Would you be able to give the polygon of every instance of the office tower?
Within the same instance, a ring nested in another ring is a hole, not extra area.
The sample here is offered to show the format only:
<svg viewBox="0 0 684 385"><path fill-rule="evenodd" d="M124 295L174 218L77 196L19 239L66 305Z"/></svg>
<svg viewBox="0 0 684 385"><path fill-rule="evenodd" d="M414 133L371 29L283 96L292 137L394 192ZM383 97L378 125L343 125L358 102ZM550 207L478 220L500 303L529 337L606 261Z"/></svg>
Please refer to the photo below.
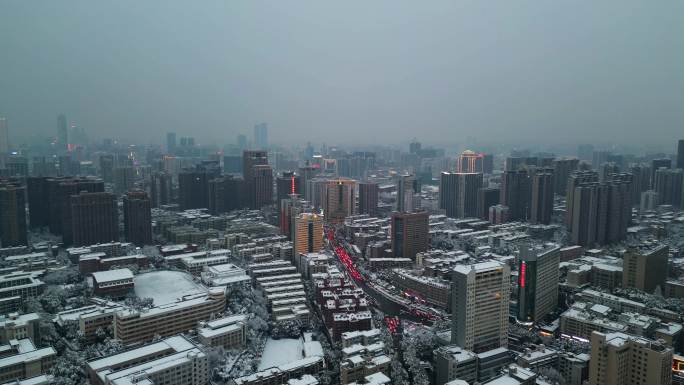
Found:
<svg viewBox="0 0 684 385"><path fill-rule="evenodd" d="M0 245L3 247L10 247L28 245L27 236L27 229L25 205L25 188L18 182L4 182L0 181Z"/></svg>
<svg viewBox="0 0 684 385"><path fill-rule="evenodd" d="M297 174L296 176L293 171L285 171L276 180L276 196L278 204L282 199L286 199L292 194L302 194L300 178Z"/></svg>
<svg viewBox="0 0 684 385"><path fill-rule="evenodd" d="M677 157L677 168L684 169L684 139L680 139L678 142Z"/></svg>
<svg viewBox="0 0 684 385"><path fill-rule="evenodd" d="M246 207L246 198L244 194L244 180L239 178L229 175L216 178L210 180L208 185L209 195L208 199L210 212L215 215Z"/></svg>
<svg viewBox="0 0 684 385"><path fill-rule="evenodd" d="M494 169L494 158L492 154L481 154L483 155L482 162L483 166L482 171L485 174L492 174Z"/></svg>
<svg viewBox="0 0 684 385"><path fill-rule="evenodd" d="M414 175L401 175L398 179L396 185L397 192L396 203L396 211L401 212L412 212L414 208L413 202L414 196L416 192L416 180Z"/></svg>
<svg viewBox="0 0 684 385"><path fill-rule="evenodd" d="M323 217L320 215L312 213L302 213L294 218L293 234L292 238L294 245L294 250L295 254L317 252L323 248Z"/></svg>
<svg viewBox="0 0 684 385"><path fill-rule="evenodd" d="M73 243L74 246L85 246L94 244L111 242L119 240L119 230L118 221L117 200L114 194L104 192L92 193L83 193L70 196L70 201Z"/></svg>
<svg viewBox="0 0 684 385"><path fill-rule="evenodd" d="M552 170L545 172L536 172L532 177L531 211L530 222L540 224L550 224L553 212L554 192L554 176Z"/></svg>
<svg viewBox="0 0 684 385"><path fill-rule="evenodd" d="M517 170L515 171L505 171L502 176L501 181L501 187L500 204L507 206L509 209L509 220L514 221L522 221L527 220L530 214L531 194L531 182L527 171L523 170Z"/></svg>
<svg viewBox="0 0 684 385"><path fill-rule="evenodd" d="M355 199L356 181L347 179L327 180L324 185L323 198L322 204L326 220L331 223L336 224L341 224L347 216L353 215L355 210Z"/></svg>
<svg viewBox="0 0 684 385"><path fill-rule="evenodd" d="M454 268L451 286L452 316L452 329L451 342L467 350L479 353L502 347L507 347L509 320L510 278L510 269L508 265L499 262L491 261L465 265L458 265Z"/></svg>
<svg viewBox="0 0 684 385"><path fill-rule="evenodd" d="M652 294L658 287L663 292L665 288L665 284L667 277L667 269L669 253L669 247L666 245L658 245L654 247L649 246L639 247L629 247L626 251L623 257L623 288L634 288Z"/></svg>
<svg viewBox="0 0 684 385"><path fill-rule="evenodd" d="M592 167L597 170L598 170L601 165L606 162L608 162L609 158L611 154L610 151L601 150L599 151L594 151L592 155Z"/></svg>
<svg viewBox="0 0 684 385"><path fill-rule="evenodd" d="M305 192L307 197L310 197L305 200L309 201L314 210L317 212L325 208L325 202L326 188L329 180L321 178L315 178L307 181Z"/></svg>
<svg viewBox="0 0 684 385"><path fill-rule="evenodd" d="M70 197L81 192L88 192L92 193L99 192L104 192L104 185L103 181L99 179L81 178L47 178L48 208L48 224L51 233L55 235L62 235L65 243L68 244L71 242L71 204ZM29 210L33 210L30 205Z"/></svg>
<svg viewBox="0 0 684 385"><path fill-rule="evenodd" d="M254 126L254 144L256 148L260 149L264 149L268 148L268 127L266 123L261 123Z"/></svg>
<svg viewBox="0 0 684 385"><path fill-rule="evenodd" d="M616 163L612 162L605 162L598 167L599 175L599 181L604 182L610 178L614 174L620 173L620 169Z"/></svg>
<svg viewBox="0 0 684 385"><path fill-rule="evenodd" d="M252 174L252 179L248 183L254 187L253 194L248 198L251 198L251 208L256 209L260 209L264 206L269 205L273 203L273 174L271 166L267 165L257 165L253 167Z"/></svg>
<svg viewBox="0 0 684 385"><path fill-rule="evenodd" d="M308 165L308 160L307 165L299 168L298 173L300 177L300 182L301 186L300 190L305 200L309 200L313 199L308 195L307 189L308 181L312 179L317 175L320 170L312 166Z"/></svg>
<svg viewBox="0 0 684 385"><path fill-rule="evenodd" d="M177 142L176 133L174 132L168 132L166 135L166 149L168 154L171 154L175 152L177 146Z"/></svg>
<svg viewBox="0 0 684 385"><path fill-rule="evenodd" d="M633 178L632 183L632 192L631 197L633 205L639 203L641 198L642 193L650 189L650 170L647 166L636 164L638 165L632 165L629 169L629 173L631 173Z"/></svg>
<svg viewBox="0 0 684 385"><path fill-rule="evenodd" d="M254 167L258 165L268 165L268 159L267 152L262 150L245 150L243 153L243 177L246 184L246 193L249 200L250 198L250 208L261 208L255 206L255 202L254 198L256 191L254 176Z"/></svg>
<svg viewBox="0 0 684 385"><path fill-rule="evenodd" d="M67 119L65 115L61 114L57 116L57 141L58 149L64 151L68 149L68 138Z"/></svg>
<svg viewBox="0 0 684 385"><path fill-rule="evenodd" d="M574 171L570 176L567 182L568 186L566 190L566 226L568 230L571 230L573 221L574 205L575 199L574 201L575 188L580 185L587 183L598 182L598 174L594 171Z"/></svg>
<svg viewBox="0 0 684 385"><path fill-rule="evenodd" d="M570 237L573 243L583 246L604 245L614 243L624 239L626 235L627 228L631 220L631 175L627 174L612 175L612 179L602 183L589 182L580 184L574 188L571 220L572 220Z"/></svg>
<svg viewBox="0 0 684 385"><path fill-rule="evenodd" d="M447 217L456 218L477 217L478 213L478 191L482 186L484 176L480 173L454 173L442 172L440 180L440 191L439 189L440 208L445 210Z"/></svg>
<svg viewBox="0 0 684 385"><path fill-rule="evenodd" d="M680 169L673 169L661 168L655 171L655 176L654 189L658 194L660 200L660 204L664 204L678 206L682 203L682 191L684 180L684 170Z"/></svg>
<svg viewBox="0 0 684 385"><path fill-rule="evenodd" d="M198 167L194 169L186 169L179 173L178 178L179 188L178 192L179 196L178 202L182 210L201 208L209 208L208 197L209 199L209 182L210 176L207 171Z"/></svg>
<svg viewBox="0 0 684 385"><path fill-rule="evenodd" d="M0 116L0 154L5 154L9 152L9 129L7 119L4 117Z"/></svg>
<svg viewBox="0 0 684 385"><path fill-rule="evenodd" d="M391 221L391 244L393 257L398 258L408 258L415 260L416 254L427 250L429 242L429 217L428 212L414 212L410 213L404 212L396 212L392 214Z"/></svg>
<svg viewBox="0 0 684 385"><path fill-rule="evenodd" d="M456 171L459 173L479 173L483 172L483 154L478 154L470 150L465 150L457 159L457 164Z"/></svg>
<svg viewBox="0 0 684 385"><path fill-rule="evenodd" d="M655 187L655 175L657 170L661 168L663 168L670 169L672 165L671 159L663 158L659 159L653 159L651 162L651 188L654 189Z"/></svg>
<svg viewBox="0 0 684 385"><path fill-rule="evenodd" d="M358 214L367 214L372 217L378 216L378 190L379 192L378 184L373 182L360 182L358 186Z"/></svg>
<svg viewBox="0 0 684 385"><path fill-rule="evenodd" d="M499 204L500 194L500 188L479 188L477 194L477 217L482 218L480 219L488 220L489 216L489 211L490 207L494 206Z"/></svg>
<svg viewBox="0 0 684 385"><path fill-rule="evenodd" d="M35 229L48 226L49 224L49 207L48 202L49 198L48 187L48 177L30 177L26 179L27 189L27 194L29 210L29 224L30 228Z"/></svg>
<svg viewBox="0 0 684 385"><path fill-rule="evenodd" d="M114 183L114 192L119 195L133 188L134 184L135 174L135 170L131 167L117 167L113 169Z"/></svg>
<svg viewBox="0 0 684 385"><path fill-rule="evenodd" d="M227 155L223 157L224 165L224 173L237 174L243 172L242 156L238 155Z"/></svg>
<svg viewBox="0 0 684 385"><path fill-rule="evenodd" d="M281 231L281 234L285 235L292 241L294 236L295 219L299 214L311 212L311 208L308 202L302 199L299 194L292 194L286 199L284 199L279 202L279 227Z"/></svg>
<svg viewBox="0 0 684 385"><path fill-rule="evenodd" d="M99 159L100 175L105 183L114 183L114 157L110 154L106 155L101 155Z"/></svg>
<svg viewBox="0 0 684 385"><path fill-rule="evenodd" d="M123 198L124 232L126 240L138 246L148 245L152 244L151 203L150 199L147 193L141 190L134 190L127 192Z"/></svg>
<svg viewBox="0 0 684 385"><path fill-rule="evenodd" d="M622 333L602 333L595 330L591 336L591 358L589 364L589 385L668 385L672 383L672 368L673 350L662 344L645 338Z"/></svg>
<svg viewBox="0 0 684 385"><path fill-rule="evenodd" d="M579 163L579 159L573 158L568 159L558 159L554 160L553 164L554 182L554 194L559 195L565 196L567 191L568 181L571 174L578 169Z"/></svg>
<svg viewBox="0 0 684 385"><path fill-rule="evenodd" d="M167 205L171 203L171 181L171 176L164 172L158 172L151 175L150 184L150 193L151 207L157 208L163 205Z"/></svg>
<svg viewBox="0 0 684 385"><path fill-rule="evenodd" d="M558 295L560 252L560 247L555 245L550 247L540 248L521 247L518 263L518 310L517 319L522 322L537 322L542 321L544 317L556 309L558 305Z"/></svg>

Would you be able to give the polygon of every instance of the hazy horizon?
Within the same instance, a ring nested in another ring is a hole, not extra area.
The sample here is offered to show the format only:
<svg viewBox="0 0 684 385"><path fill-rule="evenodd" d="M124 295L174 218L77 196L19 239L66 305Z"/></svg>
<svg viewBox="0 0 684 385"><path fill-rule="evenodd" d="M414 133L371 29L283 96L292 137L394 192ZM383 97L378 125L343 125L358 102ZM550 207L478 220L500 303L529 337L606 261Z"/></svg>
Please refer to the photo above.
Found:
<svg viewBox="0 0 684 385"><path fill-rule="evenodd" d="M55 135L57 114L65 113L70 121L86 128L91 138L114 137L162 144L167 131L197 138L198 143L232 143L240 132L251 138L253 124L268 121L270 142L316 142L360 144L403 143L414 137L429 143L463 143L469 137L481 142L565 143L594 142L671 147L684 133L684 3L679 1L531 2L434 1L427 3L391 1L327 3L319 2L206 1L201 3L173 1L137 1L97 2L84 0L46 1L7 0L0 2L0 51L4 55L0 72L0 116L7 116L12 136Z"/></svg>

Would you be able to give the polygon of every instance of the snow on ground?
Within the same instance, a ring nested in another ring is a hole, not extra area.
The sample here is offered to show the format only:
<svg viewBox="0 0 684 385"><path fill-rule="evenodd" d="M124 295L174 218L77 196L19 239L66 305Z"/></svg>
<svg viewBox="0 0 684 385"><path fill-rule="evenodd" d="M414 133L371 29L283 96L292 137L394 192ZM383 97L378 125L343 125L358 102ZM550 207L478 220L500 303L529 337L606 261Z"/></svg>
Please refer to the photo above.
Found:
<svg viewBox="0 0 684 385"><path fill-rule="evenodd" d="M134 278L134 290L137 297L144 298L153 298L154 305L160 305L176 301L176 299L188 294L192 294L201 293L206 291L202 286L194 282L191 275L183 272L173 271L156 271L137 275Z"/></svg>
<svg viewBox="0 0 684 385"><path fill-rule="evenodd" d="M303 358L302 351L302 339L281 339L275 340L269 338L266 343L258 369L259 371L298 360Z"/></svg>

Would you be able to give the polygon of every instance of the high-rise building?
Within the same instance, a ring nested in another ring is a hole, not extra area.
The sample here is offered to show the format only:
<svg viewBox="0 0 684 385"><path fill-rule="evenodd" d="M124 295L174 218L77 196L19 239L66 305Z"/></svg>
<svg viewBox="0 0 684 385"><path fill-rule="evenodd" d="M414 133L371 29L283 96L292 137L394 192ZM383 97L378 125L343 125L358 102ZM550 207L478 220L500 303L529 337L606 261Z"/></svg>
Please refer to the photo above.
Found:
<svg viewBox="0 0 684 385"><path fill-rule="evenodd" d="M494 158L492 154L483 154L482 163L483 163L483 167L482 172L485 174L492 174L494 169Z"/></svg>
<svg viewBox="0 0 684 385"><path fill-rule="evenodd" d="M447 217L456 218L474 217L478 216L478 191L482 186L484 176L480 173L454 173L442 172L440 180L440 188L439 192L440 208L445 210Z"/></svg>
<svg viewBox="0 0 684 385"><path fill-rule="evenodd" d="M71 219L72 227L73 245L78 246L82 246L119 241L119 232L117 202L116 195L104 192L97 193L82 193L70 196Z"/></svg>
<svg viewBox="0 0 684 385"><path fill-rule="evenodd" d="M429 216L426 211L409 213L405 212L396 212L392 214L391 221L391 241L392 253L395 258L408 258L415 260L416 254L427 250L429 242Z"/></svg>
<svg viewBox="0 0 684 385"><path fill-rule="evenodd" d="M658 194L660 200L659 204L664 204L678 206L682 203L682 192L684 181L684 170L680 169L673 169L661 168L655 171L655 176L654 189Z"/></svg>
<svg viewBox="0 0 684 385"><path fill-rule="evenodd" d="M237 137L237 141L236 139L238 149L243 150L247 149L248 145L247 143L247 139L246 135L242 134L239 134Z"/></svg>
<svg viewBox="0 0 684 385"><path fill-rule="evenodd" d="M164 172L158 172L151 175L150 184L150 191L151 207L157 208L161 206L170 204L172 199L172 176Z"/></svg>
<svg viewBox="0 0 684 385"><path fill-rule="evenodd" d="M459 265L454 268L451 287L452 313L452 327L451 342L467 350L479 353L507 346L508 339L510 286L510 269L508 265L499 262L491 261L468 265Z"/></svg>
<svg viewBox="0 0 684 385"><path fill-rule="evenodd" d="M530 217L531 195L531 183L529 175L526 170L513 170L504 172L501 179L501 187L500 204L507 206L509 209L509 220L514 221L526 220Z"/></svg>
<svg viewBox="0 0 684 385"><path fill-rule="evenodd" d="M470 150L466 150L457 158L456 171L459 173L483 173L483 161L484 155L476 153Z"/></svg>
<svg viewBox="0 0 684 385"><path fill-rule="evenodd" d="M68 149L68 134L67 119L64 114L60 114L57 118L57 141L58 149L65 151Z"/></svg>
<svg viewBox="0 0 684 385"><path fill-rule="evenodd" d="M285 171L276 180L276 195L278 204L282 199L288 199L290 194L302 194L300 177L297 175L295 175L293 171Z"/></svg>
<svg viewBox="0 0 684 385"><path fill-rule="evenodd" d="M261 123L254 126L254 144L256 148L264 150L268 148L268 127L266 123Z"/></svg>
<svg viewBox="0 0 684 385"><path fill-rule="evenodd" d="M174 132L168 132L166 135L166 149L168 154L171 154L175 152L177 145L177 140L176 133Z"/></svg>
<svg viewBox="0 0 684 385"><path fill-rule="evenodd" d="M568 186L566 190L566 217L565 221L568 230L571 230L573 221L574 205L575 200L574 197L576 187L582 184L591 183L598 183L598 174L594 171L574 171L569 177L567 182Z"/></svg>
<svg viewBox="0 0 684 385"><path fill-rule="evenodd" d="M254 186L253 195L250 196L251 200L251 208L256 209L260 209L264 206L269 205L273 203L273 172L271 166L267 165L255 165L252 170L252 178L248 183Z"/></svg>
<svg viewBox="0 0 684 385"><path fill-rule="evenodd" d="M518 320L522 322L539 322L547 315L556 309L558 305L558 295L560 252L560 247L555 245L550 247L538 248L522 247L518 263Z"/></svg>
<svg viewBox="0 0 684 385"><path fill-rule="evenodd" d="M487 187L478 189L477 204L477 217L482 218L480 219L488 220L489 216L489 211L490 207L494 206L499 204L500 194L500 188L495 188Z"/></svg>
<svg viewBox="0 0 684 385"><path fill-rule="evenodd" d="M122 194L126 192L133 188L135 180L135 171L133 167L127 167L118 167L114 168L113 172L114 180L114 192L118 195Z"/></svg>
<svg viewBox="0 0 684 385"><path fill-rule="evenodd" d="M151 203L149 196L145 191L139 190L127 191L123 199L124 231L126 240L138 246L148 245L152 244Z"/></svg>
<svg viewBox="0 0 684 385"><path fill-rule="evenodd" d="M256 188L254 176L254 167L260 165L268 165L268 159L267 152L262 150L245 150L243 153L243 170L242 172L246 187L246 195L249 200L249 204L250 208L261 208L256 206L255 196L256 192Z"/></svg>
<svg viewBox="0 0 684 385"><path fill-rule="evenodd" d="M551 222L553 212L554 192L554 175L552 170L549 171L535 172L532 177L531 207L529 220L533 223L544 224L550 224Z"/></svg>
<svg viewBox="0 0 684 385"><path fill-rule="evenodd" d="M416 191L416 186L417 182L414 175L401 175L397 180L396 188L397 192L396 203L396 211L401 212L411 212L414 210L414 206L413 202Z"/></svg>
<svg viewBox="0 0 684 385"><path fill-rule="evenodd" d="M609 158L612 152L604 150L600 150L598 151L594 151L592 155L592 165L593 169L598 170L602 164L609 161Z"/></svg>
<svg viewBox="0 0 684 385"><path fill-rule="evenodd" d="M245 194L245 184L242 178L227 175L221 177L215 178L209 181L208 187L209 193L208 203L210 212L215 215L246 207L248 206Z"/></svg>
<svg viewBox="0 0 684 385"><path fill-rule="evenodd" d="M242 161L243 161L242 156L238 155L227 155L223 157L224 167L224 173L229 174L237 174L242 172L243 168Z"/></svg>
<svg viewBox="0 0 684 385"><path fill-rule="evenodd" d="M323 217L320 215L312 213L302 213L295 217L294 216L293 236L294 250L295 254L317 252L323 248Z"/></svg>
<svg viewBox="0 0 684 385"><path fill-rule="evenodd" d="M377 216L378 214L378 190L379 192L378 184L373 182L360 182L358 185L358 214L367 214L372 217Z"/></svg>
<svg viewBox="0 0 684 385"><path fill-rule="evenodd" d="M571 174L578 169L579 163L579 159L573 158L559 159L554 160L553 164L554 182L554 194L559 195L565 196L567 191L568 181Z"/></svg>
<svg viewBox="0 0 684 385"><path fill-rule="evenodd" d="M677 157L677 168L684 169L684 139L680 139L678 142Z"/></svg>
<svg viewBox="0 0 684 385"><path fill-rule="evenodd" d="M307 194L307 182L312 179L317 175L320 170L312 166L308 165L307 161L307 165L299 168L298 174L300 177L300 182L301 186L300 189L301 193L306 200L312 200Z"/></svg>
<svg viewBox="0 0 684 385"><path fill-rule="evenodd" d="M65 244L70 244L72 241L71 229L72 231L71 212L71 204L70 197L81 192L88 192L92 193L99 192L104 192L104 184L101 179L79 178L48 178L48 208L49 216L48 222L51 234L62 235ZM32 210L30 205L29 210Z"/></svg>
<svg viewBox="0 0 684 385"><path fill-rule="evenodd" d="M209 182L210 176L208 172L200 168L195 169L188 169L184 170L178 174L179 192L179 204L181 209L209 208Z"/></svg>
<svg viewBox="0 0 684 385"><path fill-rule="evenodd" d="M105 183L114 183L114 156L110 154L106 155L101 155L99 159L100 175Z"/></svg>
<svg viewBox="0 0 684 385"><path fill-rule="evenodd" d="M27 192L29 211L29 224L30 228L35 229L48 226L49 224L49 202L48 177L30 177L26 179L27 188Z"/></svg>
<svg viewBox="0 0 684 385"><path fill-rule="evenodd" d="M9 129L7 119L4 117L0 116L0 154L5 154L9 152Z"/></svg>
<svg viewBox="0 0 684 385"><path fill-rule="evenodd" d="M322 204L326 220L331 223L338 224L343 223L346 217L354 214L355 210L356 181L349 179L336 179L327 181L324 185L323 200Z"/></svg>
<svg viewBox="0 0 684 385"><path fill-rule="evenodd" d="M623 288L634 288L648 293L652 293L659 287L662 293L665 289L665 285L667 277L667 269L669 253L669 247L666 245L659 245L655 247L646 246L642 247L629 247L623 257Z"/></svg>
<svg viewBox="0 0 684 385"><path fill-rule="evenodd" d="M655 187L655 175L657 170L661 168L669 169L672 168L672 163L671 159L665 158L660 158L658 159L653 159L651 162L651 178L650 176L651 184L651 188L654 189Z"/></svg>
<svg viewBox="0 0 684 385"><path fill-rule="evenodd" d="M632 183L632 192L631 197L633 205L640 203L641 194L646 191L650 190L650 168L641 164L635 164L629 167L629 173L631 173L633 178Z"/></svg>
<svg viewBox="0 0 684 385"><path fill-rule="evenodd" d="M591 336L591 357L589 365L589 385L668 385L672 383L672 367L673 351L659 342L652 341L645 338L622 333L602 333L595 330Z"/></svg>
<svg viewBox="0 0 684 385"><path fill-rule="evenodd" d="M279 222L279 227L281 231L281 234L286 235L291 241L294 236L295 219L299 214L311 212L312 211L308 201L303 200L299 194L291 194L288 198L280 201Z"/></svg>
<svg viewBox="0 0 684 385"><path fill-rule="evenodd" d="M591 161L594 150L594 149L593 145L587 144L583 144L578 146L577 151L577 156L580 160L585 161Z"/></svg>
<svg viewBox="0 0 684 385"><path fill-rule="evenodd" d="M489 215L488 220L493 224L500 224L505 223L509 221L509 209L506 205L497 204L489 208Z"/></svg>
<svg viewBox="0 0 684 385"><path fill-rule="evenodd" d="M422 146L420 142L418 142L414 139L409 145L409 150L410 154L419 154Z"/></svg>
<svg viewBox="0 0 684 385"><path fill-rule="evenodd" d="M27 228L25 206L25 188L18 182L4 182L0 181L0 245L3 247L8 247L28 245L27 236Z"/></svg>
<svg viewBox="0 0 684 385"><path fill-rule="evenodd" d="M618 174L613 176L605 183L598 183L592 182L580 184L574 188L572 208L571 241L575 244L583 246L603 245L618 242L626 237L627 228L631 220L631 174Z"/></svg>

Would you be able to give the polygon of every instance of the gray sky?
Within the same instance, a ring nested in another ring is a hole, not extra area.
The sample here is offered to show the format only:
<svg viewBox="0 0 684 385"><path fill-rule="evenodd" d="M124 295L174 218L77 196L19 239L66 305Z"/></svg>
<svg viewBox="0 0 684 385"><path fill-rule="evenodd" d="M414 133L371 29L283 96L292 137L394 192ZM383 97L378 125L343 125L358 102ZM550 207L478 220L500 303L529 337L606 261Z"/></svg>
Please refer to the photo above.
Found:
<svg viewBox="0 0 684 385"><path fill-rule="evenodd" d="M427 142L459 143L466 135L485 140L549 143L603 141L629 144L670 142L684 136L684 2L680 0L516 1L264 1L78 0L1 0L0 5L0 115L7 116L11 130L54 135L58 112L86 128L92 137L119 136L161 143L167 130L196 137L200 144L215 140L233 142L238 133L252 134L253 124L268 121L271 141L323 141L334 143L401 142L416 136Z"/></svg>

